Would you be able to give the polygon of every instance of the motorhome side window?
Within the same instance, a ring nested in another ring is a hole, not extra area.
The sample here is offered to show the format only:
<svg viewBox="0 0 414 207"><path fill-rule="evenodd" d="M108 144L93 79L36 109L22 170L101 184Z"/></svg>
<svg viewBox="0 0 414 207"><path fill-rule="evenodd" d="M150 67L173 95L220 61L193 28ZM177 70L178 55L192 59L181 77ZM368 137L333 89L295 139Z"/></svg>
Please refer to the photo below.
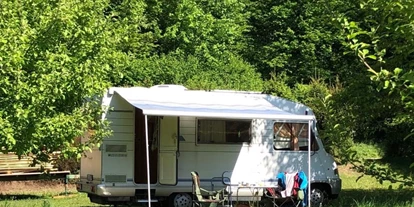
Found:
<svg viewBox="0 0 414 207"><path fill-rule="evenodd" d="M249 142L250 138L250 132L251 120L225 120L203 119L198 119L197 134L197 142L200 143L221 144L230 143L236 143Z"/></svg>
<svg viewBox="0 0 414 207"><path fill-rule="evenodd" d="M273 146L275 150L281 150L302 151L308 151L308 123L289 123L275 122L273 126L274 142ZM311 150L316 151L319 149L315 140L314 134L312 131L311 136Z"/></svg>

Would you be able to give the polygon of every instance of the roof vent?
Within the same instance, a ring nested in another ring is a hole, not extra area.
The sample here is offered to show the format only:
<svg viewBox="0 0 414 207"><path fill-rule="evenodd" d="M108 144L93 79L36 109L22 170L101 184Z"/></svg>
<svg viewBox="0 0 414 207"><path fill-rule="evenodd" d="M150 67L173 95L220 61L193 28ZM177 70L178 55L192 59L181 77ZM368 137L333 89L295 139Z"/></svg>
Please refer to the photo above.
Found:
<svg viewBox="0 0 414 207"><path fill-rule="evenodd" d="M187 90L187 88L181 85L167 84L164 84L160 85L156 85L149 88L152 89L162 89L177 90Z"/></svg>

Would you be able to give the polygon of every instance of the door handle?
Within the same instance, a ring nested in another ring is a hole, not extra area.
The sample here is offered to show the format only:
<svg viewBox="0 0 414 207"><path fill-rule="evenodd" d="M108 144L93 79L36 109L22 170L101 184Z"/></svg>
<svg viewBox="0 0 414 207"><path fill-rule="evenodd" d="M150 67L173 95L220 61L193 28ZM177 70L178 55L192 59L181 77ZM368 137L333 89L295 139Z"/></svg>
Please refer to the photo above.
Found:
<svg viewBox="0 0 414 207"><path fill-rule="evenodd" d="M174 142L175 145L177 141L177 135L178 134L174 133L172 134L172 138Z"/></svg>

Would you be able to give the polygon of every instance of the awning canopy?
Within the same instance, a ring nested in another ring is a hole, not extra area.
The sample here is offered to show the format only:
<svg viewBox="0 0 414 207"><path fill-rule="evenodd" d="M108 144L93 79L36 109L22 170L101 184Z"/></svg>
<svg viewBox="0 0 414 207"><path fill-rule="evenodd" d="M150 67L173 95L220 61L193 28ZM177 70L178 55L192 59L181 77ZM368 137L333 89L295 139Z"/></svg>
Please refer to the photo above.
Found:
<svg viewBox="0 0 414 207"><path fill-rule="evenodd" d="M223 118L248 119L264 119L287 120L292 120L302 122L314 119L314 115L301 115L290 113L277 107L269 101L273 97L269 95L228 92L215 92L188 90L160 89L134 87L132 88L115 88L114 91L133 106L142 110L144 115L173 116L187 116L200 117Z"/></svg>

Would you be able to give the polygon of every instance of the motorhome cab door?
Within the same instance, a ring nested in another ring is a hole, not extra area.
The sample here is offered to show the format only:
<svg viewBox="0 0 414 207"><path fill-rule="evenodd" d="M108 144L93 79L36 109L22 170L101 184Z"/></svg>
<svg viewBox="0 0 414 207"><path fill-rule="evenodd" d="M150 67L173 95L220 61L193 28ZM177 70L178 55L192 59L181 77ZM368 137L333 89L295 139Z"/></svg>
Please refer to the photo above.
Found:
<svg viewBox="0 0 414 207"><path fill-rule="evenodd" d="M178 117L171 117L165 116L160 118L160 139L159 162L159 183L165 185L175 185L177 182L177 160L178 136Z"/></svg>

